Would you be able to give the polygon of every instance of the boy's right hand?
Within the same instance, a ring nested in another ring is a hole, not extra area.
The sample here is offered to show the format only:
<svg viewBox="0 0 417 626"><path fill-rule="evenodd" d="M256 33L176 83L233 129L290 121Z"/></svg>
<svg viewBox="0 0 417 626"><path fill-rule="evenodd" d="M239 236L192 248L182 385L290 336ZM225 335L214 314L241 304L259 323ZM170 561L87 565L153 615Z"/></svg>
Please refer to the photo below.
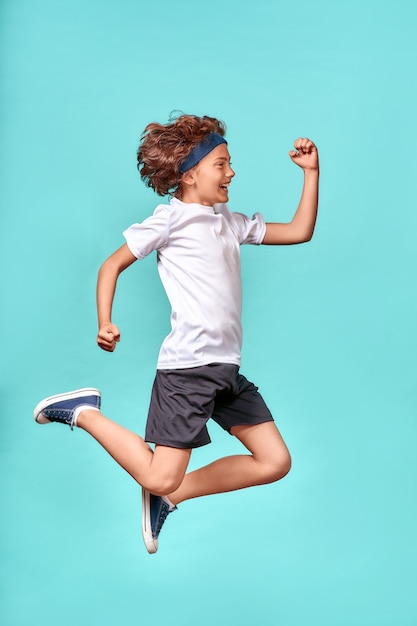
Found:
<svg viewBox="0 0 417 626"><path fill-rule="evenodd" d="M97 343L100 348L106 351L114 352L116 345L120 340L120 332L117 326L110 323L100 327L97 338Z"/></svg>

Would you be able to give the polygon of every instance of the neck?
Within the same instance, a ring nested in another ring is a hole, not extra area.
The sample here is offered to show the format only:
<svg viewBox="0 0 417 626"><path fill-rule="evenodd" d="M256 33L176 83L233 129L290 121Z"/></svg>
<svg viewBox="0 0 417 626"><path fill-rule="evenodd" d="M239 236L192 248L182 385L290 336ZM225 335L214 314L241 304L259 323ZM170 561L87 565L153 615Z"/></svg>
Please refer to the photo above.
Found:
<svg viewBox="0 0 417 626"><path fill-rule="evenodd" d="M182 194L181 198L179 198L182 202L186 203L199 204L205 206L212 206L212 204L207 202L207 201L202 200L199 194L193 189L185 189Z"/></svg>

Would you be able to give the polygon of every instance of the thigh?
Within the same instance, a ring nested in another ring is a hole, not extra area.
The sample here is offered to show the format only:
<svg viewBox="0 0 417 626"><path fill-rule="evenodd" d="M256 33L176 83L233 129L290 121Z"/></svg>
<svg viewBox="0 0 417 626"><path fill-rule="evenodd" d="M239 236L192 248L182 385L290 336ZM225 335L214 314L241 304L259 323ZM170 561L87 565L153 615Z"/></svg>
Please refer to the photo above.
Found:
<svg viewBox="0 0 417 626"><path fill-rule="evenodd" d="M234 426L231 430L231 434L241 441L244 446L249 450L255 459L261 461L281 459L289 459L289 451L274 421L254 425Z"/></svg>
<svg viewBox="0 0 417 626"><path fill-rule="evenodd" d="M145 440L162 446L185 449L198 447L210 443L210 438L207 430L206 424L212 413L215 399L220 383L213 375L212 369L207 366L175 370L158 370L154 382L146 427Z"/></svg>
<svg viewBox="0 0 417 626"><path fill-rule="evenodd" d="M181 484L187 469L192 451L191 449L175 448L160 445L156 445L153 455L149 480L152 481L153 491L161 490L165 493L169 493L176 489Z"/></svg>
<svg viewBox="0 0 417 626"><path fill-rule="evenodd" d="M215 407L212 418L225 430L231 432L232 428L236 426L255 425L267 422L273 422L273 417L257 387L236 370L235 376L230 388L225 390L216 397Z"/></svg>

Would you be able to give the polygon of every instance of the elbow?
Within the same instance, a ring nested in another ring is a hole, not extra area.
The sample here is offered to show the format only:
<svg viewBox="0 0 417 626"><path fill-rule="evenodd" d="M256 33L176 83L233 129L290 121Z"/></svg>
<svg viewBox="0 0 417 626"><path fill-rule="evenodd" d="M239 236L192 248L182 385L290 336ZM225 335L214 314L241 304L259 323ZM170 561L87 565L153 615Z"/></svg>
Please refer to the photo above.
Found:
<svg viewBox="0 0 417 626"><path fill-rule="evenodd" d="M298 244L302 244L310 242L313 236L313 231L308 231L306 232L302 232L298 234L293 243Z"/></svg>
<svg viewBox="0 0 417 626"><path fill-rule="evenodd" d="M312 224L300 231L299 236L300 234L300 239L299 243L306 243L310 242L313 237L313 236L315 229L315 222Z"/></svg>
<svg viewBox="0 0 417 626"><path fill-rule="evenodd" d="M316 222L316 216L314 216L314 219L309 220L304 223L298 223L297 233L298 243L306 243L310 242L313 236L315 230Z"/></svg>
<svg viewBox="0 0 417 626"><path fill-rule="evenodd" d="M306 243L310 242L313 236L313 232L309 232L304 236L300 242L301 243Z"/></svg>
<svg viewBox="0 0 417 626"><path fill-rule="evenodd" d="M99 268L98 273L99 276L103 276L101 275L108 273L106 272L110 269L109 266L110 266L109 259L106 259L101 265Z"/></svg>
<svg viewBox="0 0 417 626"><path fill-rule="evenodd" d="M314 223L300 224L294 225L292 233L293 243L297 244L301 244L310 242L313 236L315 229L315 221Z"/></svg>
<svg viewBox="0 0 417 626"><path fill-rule="evenodd" d="M112 275L118 276L121 270L120 269L111 257L110 257L104 261L100 267L98 273L98 277L101 278Z"/></svg>

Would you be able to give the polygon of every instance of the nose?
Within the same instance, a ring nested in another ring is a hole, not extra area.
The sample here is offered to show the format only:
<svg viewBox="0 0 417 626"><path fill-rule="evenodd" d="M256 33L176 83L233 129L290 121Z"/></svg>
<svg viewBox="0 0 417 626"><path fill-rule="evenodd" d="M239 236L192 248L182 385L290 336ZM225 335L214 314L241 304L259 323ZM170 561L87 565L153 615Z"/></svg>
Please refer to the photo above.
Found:
<svg viewBox="0 0 417 626"><path fill-rule="evenodd" d="M235 172L234 171L230 166L229 164L229 169L227 173L227 175L229 178L233 178L235 176Z"/></svg>

